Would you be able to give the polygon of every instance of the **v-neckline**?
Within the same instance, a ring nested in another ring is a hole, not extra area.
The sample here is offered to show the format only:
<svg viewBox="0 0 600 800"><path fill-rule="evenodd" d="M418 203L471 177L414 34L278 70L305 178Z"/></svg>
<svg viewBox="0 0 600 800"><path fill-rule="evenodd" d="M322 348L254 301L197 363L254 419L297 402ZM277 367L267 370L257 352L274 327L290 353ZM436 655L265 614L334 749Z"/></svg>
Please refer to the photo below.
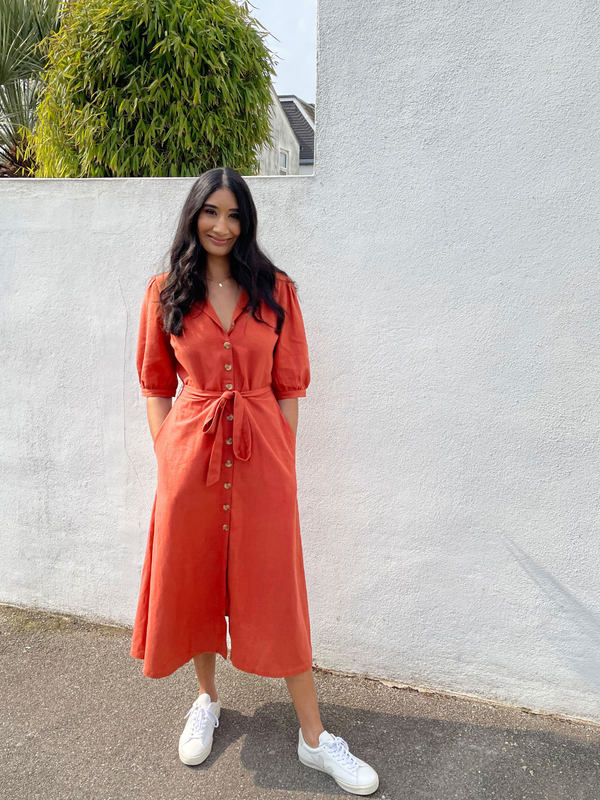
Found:
<svg viewBox="0 0 600 800"><path fill-rule="evenodd" d="M230 335L233 323L241 311L240 307L242 299L246 293L242 287L241 291L235 306L228 330L225 330L217 313L207 295L206 302L209 311L209 315L219 326L225 335L229 336Z"/></svg>

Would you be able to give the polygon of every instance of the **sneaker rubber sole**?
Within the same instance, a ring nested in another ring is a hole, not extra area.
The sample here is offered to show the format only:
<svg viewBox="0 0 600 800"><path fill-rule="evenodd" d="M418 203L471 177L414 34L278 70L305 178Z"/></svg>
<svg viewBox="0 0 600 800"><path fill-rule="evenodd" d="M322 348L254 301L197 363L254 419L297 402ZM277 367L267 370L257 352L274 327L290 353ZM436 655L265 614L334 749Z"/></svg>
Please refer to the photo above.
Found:
<svg viewBox="0 0 600 800"><path fill-rule="evenodd" d="M197 765L201 763L207 759L211 752L214 739L211 738L211 741L209 746L205 751L201 752L198 756L190 757L183 754L181 748L179 748L179 757L182 762L187 765ZM219 707L218 713L215 715L220 719L221 708Z"/></svg>
<svg viewBox="0 0 600 800"><path fill-rule="evenodd" d="M181 749L179 749L179 757L182 762L187 765L197 765L201 763L207 759L211 752L213 743L211 739L210 746L204 751L197 756L193 757L189 757L182 753Z"/></svg>
<svg viewBox="0 0 600 800"><path fill-rule="evenodd" d="M341 779L332 774L326 769L304 758L302 754L298 752L299 760L305 765L311 768L324 772L332 777L340 787L352 794L363 795L369 795L376 791L379 785L379 778L370 784L361 786L350 784L348 784Z"/></svg>

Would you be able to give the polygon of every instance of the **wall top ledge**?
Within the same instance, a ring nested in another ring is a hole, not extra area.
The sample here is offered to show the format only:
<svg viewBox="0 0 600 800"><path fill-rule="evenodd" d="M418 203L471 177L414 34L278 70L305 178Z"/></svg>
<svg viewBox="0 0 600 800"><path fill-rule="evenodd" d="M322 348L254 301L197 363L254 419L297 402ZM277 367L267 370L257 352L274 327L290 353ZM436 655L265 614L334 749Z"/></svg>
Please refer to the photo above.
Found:
<svg viewBox="0 0 600 800"><path fill-rule="evenodd" d="M178 182L193 181L200 176L192 177L179 177L157 176L155 177L112 177L78 178L0 178L0 187L7 184L11 185L18 184L32 185L34 186L40 183L48 183L59 182L72 183L77 182L82 183L105 182L149 182L153 181L166 182ZM261 175L251 176L241 175L246 180L253 180L278 181L294 179L312 179L316 177L316 173L311 174L291 175L282 176L276 175Z"/></svg>

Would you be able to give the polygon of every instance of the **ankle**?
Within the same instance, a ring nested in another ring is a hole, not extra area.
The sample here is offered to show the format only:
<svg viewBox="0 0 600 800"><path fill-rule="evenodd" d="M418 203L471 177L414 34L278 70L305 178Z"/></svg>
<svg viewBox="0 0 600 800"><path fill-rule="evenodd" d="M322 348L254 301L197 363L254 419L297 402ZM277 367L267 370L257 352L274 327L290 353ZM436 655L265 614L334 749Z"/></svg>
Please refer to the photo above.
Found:
<svg viewBox="0 0 600 800"><path fill-rule="evenodd" d="M302 736L306 745L314 749L319 747L319 735L325 730L321 725L320 728L306 729L302 729Z"/></svg>

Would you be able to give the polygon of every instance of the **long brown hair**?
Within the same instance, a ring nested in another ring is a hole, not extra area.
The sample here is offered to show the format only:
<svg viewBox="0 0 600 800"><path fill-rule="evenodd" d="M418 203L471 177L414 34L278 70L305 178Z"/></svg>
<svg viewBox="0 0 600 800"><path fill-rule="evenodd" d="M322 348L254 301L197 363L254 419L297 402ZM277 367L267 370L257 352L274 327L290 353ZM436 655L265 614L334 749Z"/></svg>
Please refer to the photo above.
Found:
<svg viewBox="0 0 600 800"><path fill-rule="evenodd" d="M229 255L231 275L248 294L248 303L246 307L259 322L266 322L256 315L262 301L276 313L277 319L276 333L280 332L285 316L285 310L273 299L277 273L282 274L291 281L287 273L275 266L257 244L257 212L249 187L240 174L230 167L218 167L202 173L192 186L183 206L169 256L170 268L160 291L160 307L165 331L177 336L181 335L183 328L183 319L197 302L202 309L208 295L206 277L206 252L200 242L197 230L197 218L202 207L212 193L221 188L229 188L236 197L241 231Z"/></svg>

